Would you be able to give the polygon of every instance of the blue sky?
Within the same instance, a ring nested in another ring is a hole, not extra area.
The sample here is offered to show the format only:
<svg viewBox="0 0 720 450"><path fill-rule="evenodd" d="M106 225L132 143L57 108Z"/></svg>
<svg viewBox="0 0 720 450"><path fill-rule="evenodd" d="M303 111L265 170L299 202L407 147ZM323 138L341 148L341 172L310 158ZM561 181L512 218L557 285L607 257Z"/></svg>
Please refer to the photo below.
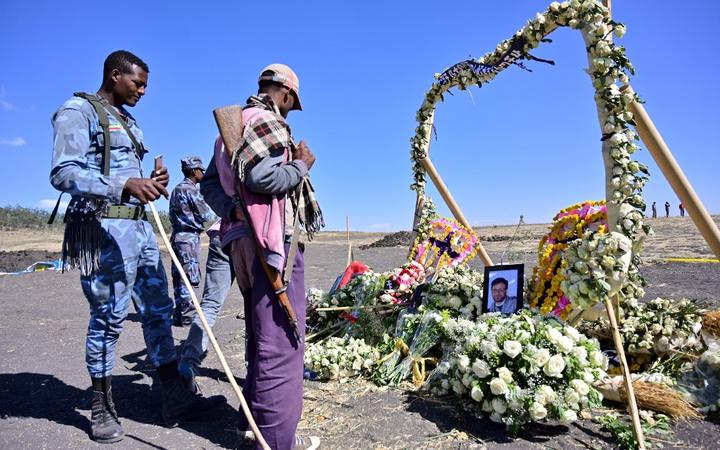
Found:
<svg viewBox="0 0 720 450"><path fill-rule="evenodd" d="M329 229L343 229L348 215L354 230L377 231L409 229L414 208L409 153L416 112L436 73L463 59L484 55L548 5L549 1L459 2L273 2L273 12L264 11L265 2L154 2L119 4L113 13L110 5L87 1L49 2L6 0L0 5L0 151L4 166L0 205L46 206L58 197L48 180L52 141L50 116L75 90L96 91L100 83L102 63L107 54L119 48L133 51L151 66L148 92L134 110L152 154L164 154L173 185L180 181L179 158L195 153L208 161L216 133L211 110L218 106L242 102L256 90L256 74L268 63L284 62L299 73L304 111L291 113L289 120L297 139L305 139L318 158L311 174ZM557 62L555 66L528 62L531 73L512 66L484 87L446 97L435 114L438 139L431 144L431 157L472 225L515 223L522 213L528 222L547 222L561 208L577 201L602 198L604 179L597 121L581 33L562 28L532 54ZM717 181L720 163L718 62L715 37L720 1L614 0L613 17L627 25L628 33L618 43L624 46L638 73L630 82L645 101L647 110L710 213L720 213L720 192ZM678 200L645 149L635 156L650 166L652 177L644 192L648 203L670 201L676 215ZM427 190L439 204L443 201L433 189Z"/></svg>

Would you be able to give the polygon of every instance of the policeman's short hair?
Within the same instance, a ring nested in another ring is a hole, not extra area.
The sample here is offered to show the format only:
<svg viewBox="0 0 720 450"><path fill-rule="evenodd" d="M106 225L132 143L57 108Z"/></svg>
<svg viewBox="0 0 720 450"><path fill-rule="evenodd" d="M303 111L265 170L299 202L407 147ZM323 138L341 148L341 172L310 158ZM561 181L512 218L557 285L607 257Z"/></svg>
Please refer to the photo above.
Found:
<svg viewBox="0 0 720 450"><path fill-rule="evenodd" d="M104 62L103 73L103 79L106 79L109 74L115 69L118 69L120 72L125 74L132 73L132 66L136 65L141 68L146 72L149 73L148 65L141 59L129 51L119 50L108 55Z"/></svg>
<svg viewBox="0 0 720 450"><path fill-rule="evenodd" d="M495 278L491 283L491 288L495 286L496 284L500 284L500 283L504 284L506 289L507 289L509 284L507 280L505 278L499 277L497 278Z"/></svg>

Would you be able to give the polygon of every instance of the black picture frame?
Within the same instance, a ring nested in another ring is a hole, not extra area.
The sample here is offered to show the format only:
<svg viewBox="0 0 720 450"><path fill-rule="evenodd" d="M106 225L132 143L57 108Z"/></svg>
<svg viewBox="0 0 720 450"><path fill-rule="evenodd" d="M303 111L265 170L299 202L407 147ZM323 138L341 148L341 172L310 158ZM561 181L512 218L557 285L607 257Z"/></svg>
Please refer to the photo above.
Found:
<svg viewBox="0 0 720 450"><path fill-rule="evenodd" d="M510 264L504 265L485 266L484 270L483 293L483 304L482 313L495 312L490 309L490 300L492 299L491 286L493 281L498 278L503 278L507 281L506 297L515 297L515 309L511 312L504 312L506 315L514 313L524 307L523 295L524 281L524 264Z"/></svg>

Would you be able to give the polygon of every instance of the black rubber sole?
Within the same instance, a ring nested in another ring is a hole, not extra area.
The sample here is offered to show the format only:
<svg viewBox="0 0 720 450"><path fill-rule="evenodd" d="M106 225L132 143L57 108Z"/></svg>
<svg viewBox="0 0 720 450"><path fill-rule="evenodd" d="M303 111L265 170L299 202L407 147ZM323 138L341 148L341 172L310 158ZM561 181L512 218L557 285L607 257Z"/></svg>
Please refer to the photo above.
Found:
<svg viewBox="0 0 720 450"><path fill-rule="evenodd" d="M121 435L117 437L106 439L99 439L91 436L92 440L98 443L103 444L110 444L115 443L120 441L124 439L124 434Z"/></svg>

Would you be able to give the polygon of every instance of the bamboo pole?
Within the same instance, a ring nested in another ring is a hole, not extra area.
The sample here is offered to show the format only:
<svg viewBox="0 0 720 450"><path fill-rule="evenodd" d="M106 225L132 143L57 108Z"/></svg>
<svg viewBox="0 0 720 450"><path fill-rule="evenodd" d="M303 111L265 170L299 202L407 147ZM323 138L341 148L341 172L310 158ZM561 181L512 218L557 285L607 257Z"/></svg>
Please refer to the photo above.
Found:
<svg viewBox="0 0 720 450"><path fill-rule="evenodd" d="M174 264L181 276L183 281L189 292L198 317L219 359L224 371L240 402L241 408L256 438L257 443L265 450L270 450L270 448L257 427L248 406L231 370L202 310L193 288L177 256L173 250L163 226L154 203L150 201L149 205L151 209L153 217L157 225L164 243L169 253Z"/></svg>
<svg viewBox="0 0 720 450"><path fill-rule="evenodd" d="M636 129L642 141L661 170L666 179L685 206L691 218L719 261L720 259L720 231L694 190L649 116L642 104L634 101L629 105L636 122ZM621 91L635 93L630 85L622 86Z"/></svg>
<svg viewBox="0 0 720 450"><path fill-rule="evenodd" d="M423 166L430 177L456 219L456 220L469 229L473 229L462 212L442 179L428 156L426 156L422 161ZM484 265L489 266L493 265L492 261L479 240L478 240L476 245L478 257L480 258Z"/></svg>
<svg viewBox="0 0 720 450"><path fill-rule="evenodd" d="M622 338L619 331L613 304L609 296L605 301L605 305L607 310L607 314L609 319L613 338L621 363L622 372L627 394L627 405L630 410L633 426L634 433L640 450L646 449L644 435L641 424L630 371L627 362L626 356L623 347Z"/></svg>

